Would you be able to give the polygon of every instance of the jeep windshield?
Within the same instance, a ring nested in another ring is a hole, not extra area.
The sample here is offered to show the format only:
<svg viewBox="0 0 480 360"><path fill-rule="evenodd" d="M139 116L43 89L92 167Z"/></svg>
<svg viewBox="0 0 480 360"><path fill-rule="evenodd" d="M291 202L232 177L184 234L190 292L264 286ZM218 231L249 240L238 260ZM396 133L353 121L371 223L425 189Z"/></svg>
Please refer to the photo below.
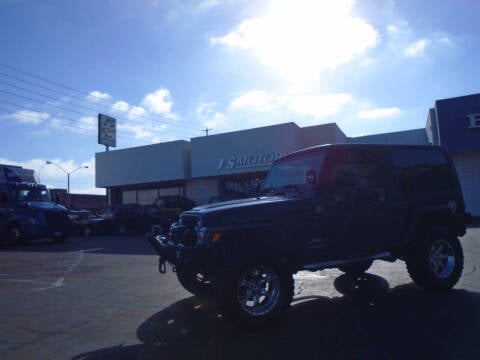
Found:
<svg viewBox="0 0 480 360"><path fill-rule="evenodd" d="M15 198L16 202L31 202L35 201L44 202L50 202L51 200L50 194L47 188L43 185L38 185L22 184L16 186L14 190Z"/></svg>
<svg viewBox="0 0 480 360"><path fill-rule="evenodd" d="M323 167L325 156L325 151L307 154L296 157L288 157L284 160L279 160L273 165L264 182L262 189L262 193L267 195L284 194L291 192L303 195L305 191L312 190L320 175Z"/></svg>

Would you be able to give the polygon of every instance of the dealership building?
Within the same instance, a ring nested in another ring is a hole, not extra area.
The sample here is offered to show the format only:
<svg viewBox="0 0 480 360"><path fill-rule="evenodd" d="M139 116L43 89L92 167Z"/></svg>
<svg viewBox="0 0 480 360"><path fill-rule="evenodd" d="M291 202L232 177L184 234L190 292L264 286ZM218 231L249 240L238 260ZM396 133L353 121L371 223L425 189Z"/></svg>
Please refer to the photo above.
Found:
<svg viewBox="0 0 480 360"><path fill-rule="evenodd" d="M343 143L394 144L436 144L444 146L452 156L458 172L464 193L467 209L475 215L480 215L480 109L480 94L436 101L433 108L428 111L425 128L357 137L347 137L335 123L300 128L294 122L220 134L193 138L188 141L181 140L131 148L96 153L96 186L106 188L110 205L137 203L144 205L151 204L160 196L175 195L187 197L197 204L204 204L215 198L235 198L247 196L257 181L265 177L273 161L281 156L303 148L324 144Z"/></svg>

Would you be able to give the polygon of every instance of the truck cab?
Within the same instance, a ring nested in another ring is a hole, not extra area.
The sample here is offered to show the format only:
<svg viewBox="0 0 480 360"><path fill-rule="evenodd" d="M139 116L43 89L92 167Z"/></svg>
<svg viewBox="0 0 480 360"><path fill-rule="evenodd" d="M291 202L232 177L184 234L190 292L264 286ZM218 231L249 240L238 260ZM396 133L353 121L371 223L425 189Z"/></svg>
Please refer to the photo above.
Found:
<svg viewBox="0 0 480 360"><path fill-rule="evenodd" d="M0 238L5 242L16 244L23 243L29 240L44 238L52 238L56 241L63 241L66 239L69 227L69 222L66 208L53 202L51 198L50 193L46 186L35 182L15 181L16 180L23 180L19 177L15 177L13 180L9 179L0 183Z"/></svg>

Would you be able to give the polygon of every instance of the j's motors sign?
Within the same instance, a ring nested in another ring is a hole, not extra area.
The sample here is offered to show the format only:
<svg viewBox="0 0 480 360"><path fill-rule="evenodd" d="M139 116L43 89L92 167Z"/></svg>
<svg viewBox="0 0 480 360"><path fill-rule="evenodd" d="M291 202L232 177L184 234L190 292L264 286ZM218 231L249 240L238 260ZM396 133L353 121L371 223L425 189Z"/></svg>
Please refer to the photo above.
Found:
<svg viewBox="0 0 480 360"><path fill-rule="evenodd" d="M268 153L252 155L236 156L221 158L217 167L217 170L229 170L243 168L264 166L267 165L272 165L273 161L287 154L288 153L282 152L271 152L273 153Z"/></svg>

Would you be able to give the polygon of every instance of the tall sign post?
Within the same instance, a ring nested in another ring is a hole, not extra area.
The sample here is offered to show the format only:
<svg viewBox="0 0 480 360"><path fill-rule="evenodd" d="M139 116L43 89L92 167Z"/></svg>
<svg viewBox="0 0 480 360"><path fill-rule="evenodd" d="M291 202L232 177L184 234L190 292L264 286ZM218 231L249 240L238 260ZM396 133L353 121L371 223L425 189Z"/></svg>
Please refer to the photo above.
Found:
<svg viewBox="0 0 480 360"><path fill-rule="evenodd" d="M116 119L112 117L98 113L98 143L106 146L106 151L109 152L109 146L116 147ZM110 202L109 196L109 192L108 188L106 192L107 198L107 207Z"/></svg>
<svg viewBox="0 0 480 360"><path fill-rule="evenodd" d="M102 114L98 114L98 143L106 146L106 151L109 151L109 146L116 147L116 119L112 117Z"/></svg>

